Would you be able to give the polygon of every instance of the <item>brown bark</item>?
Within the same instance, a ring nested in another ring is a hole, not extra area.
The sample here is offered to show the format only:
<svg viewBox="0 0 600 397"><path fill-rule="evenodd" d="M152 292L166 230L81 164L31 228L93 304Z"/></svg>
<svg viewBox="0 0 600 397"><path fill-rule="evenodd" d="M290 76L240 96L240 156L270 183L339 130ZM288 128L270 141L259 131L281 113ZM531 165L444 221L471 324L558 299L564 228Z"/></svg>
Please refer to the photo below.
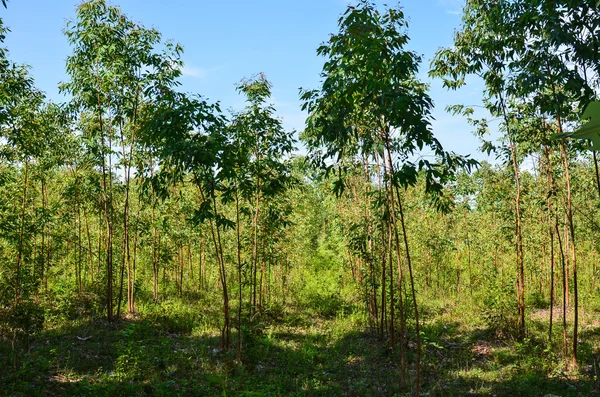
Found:
<svg viewBox="0 0 600 397"><path fill-rule="evenodd" d="M17 251L16 266L16 282L15 301L19 301L21 297L22 291L22 283L21 276L24 251L24 241L25 219L25 214L27 197L28 181L28 173L29 169L28 164L28 160L25 160L24 167L24 178L22 192L22 201L20 217L19 236Z"/></svg>
<svg viewBox="0 0 600 397"><path fill-rule="evenodd" d="M552 342L553 315L554 301L554 297L555 293L554 288L555 268L554 259L554 228L552 224L552 204L551 199L554 189L554 185L549 153L549 149L545 148L544 152L546 161L547 187L547 214L548 230L550 241L550 310L549 317L548 340L548 345L550 346Z"/></svg>
<svg viewBox="0 0 600 397"><path fill-rule="evenodd" d="M561 236L558 225L558 215L555 218L555 229L558 240L561 257L562 269L562 281L563 303L562 307L563 311L562 315L563 333L563 350L565 358L568 356L567 328L566 318L567 316L567 298L566 267L565 253L564 252Z"/></svg>
<svg viewBox="0 0 600 397"><path fill-rule="evenodd" d="M564 142L561 142L561 151L565 168L565 174L567 185L567 216L571 242L572 273L573 277L574 318L573 331L573 338L571 362L572 369L577 367L578 328L579 317L578 308L578 291L577 268L577 260L575 240L575 232L573 219L572 200L571 178L567 154ZM559 117L559 133L562 133L562 128Z"/></svg>
<svg viewBox="0 0 600 397"><path fill-rule="evenodd" d="M523 240L522 234L521 213L520 202L521 204L521 189L518 164L516 157L516 149L515 144L511 141L510 146L513 169L515 176L516 191L515 204L515 227L517 266L517 272L518 276L517 285L518 311L518 327L519 337L522 338L525 336L525 290L524 265Z"/></svg>
<svg viewBox="0 0 600 397"><path fill-rule="evenodd" d="M398 291L400 307L399 306L400 324L400 342L401 358L402 384L404 384L406 380L406 363L405 340L406 336L405 327L405 321L402 294L403 271L401 265L401 248L397 224L396 209L396 205L393 191L391 191L390 198L391 209L390 213L391 215L394 235L396 247L397 265L399 277L398 278ZM391 181L393 174L393 165L387 136L383 136L386 146L388 169L390 180L390 186L393 187L393 182ZM397 194L397 198L400 198L399 194ZM407 258L410 256L407 252ZM420 361L420 353L418 358Z"/></svg>
<svg viewBox="0 0 600 397"><path fill-rule="evenodd" d="M237 332L238 330L238 343L237 348L238 360L241 360L242 344L241 324L242 320L242 307L243 301L242 278L241 244L241 231L239 202L238 189L236 189L235 201L236 207L236 238L237 260L238 293L238 298L239 300L237 318L238 322Z"/></svg>

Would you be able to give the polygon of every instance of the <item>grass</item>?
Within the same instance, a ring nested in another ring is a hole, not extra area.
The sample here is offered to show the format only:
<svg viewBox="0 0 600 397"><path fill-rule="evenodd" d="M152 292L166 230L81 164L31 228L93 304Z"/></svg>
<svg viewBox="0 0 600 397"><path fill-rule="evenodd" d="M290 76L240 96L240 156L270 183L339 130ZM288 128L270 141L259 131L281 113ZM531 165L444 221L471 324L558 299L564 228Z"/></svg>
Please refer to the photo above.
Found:
<svg viewBox="0 0 600 397"><path fill-rule="evenodd" d="M296 310L292 311L274 307L269 314L246 320L243 335L244 355L239 361L234 352L224 352L219 349L218 306L198 297L140 306L141 313L113 324L88 316L46 322L44 329L31 339L29 349L23 344L13 346L5 340L0 346L0 394L10 396L50 396L67 395L112 396L410 396L414 385L401 385L398 352L389 348L375 333L366 331L365 320L359 313L347 309L334 315ZM566 372L557 346L548 350L544 341L547 321L543 312L532 312L529 317L529 335L523 342L498 338L494 330L488 328L472 306L431 300L424 309L422 391L426 396L543 396L548 393L563 396L591 396L599 394L600 328L595 314L582 315L581 365L579 371ZM409 354L409 375L414 376L414 346ZM561 332L558 320L555 329L557 342Z"/></svg>

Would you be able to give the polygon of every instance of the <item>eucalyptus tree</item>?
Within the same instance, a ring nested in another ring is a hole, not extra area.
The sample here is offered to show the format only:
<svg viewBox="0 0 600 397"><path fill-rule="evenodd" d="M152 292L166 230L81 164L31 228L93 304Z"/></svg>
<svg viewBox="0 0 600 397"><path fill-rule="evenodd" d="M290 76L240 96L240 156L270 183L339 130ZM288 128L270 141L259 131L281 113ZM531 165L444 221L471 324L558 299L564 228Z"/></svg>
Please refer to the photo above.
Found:
<svg viewBox="0 0 600 397"><path fill-rule="evenodd" d="M113 244L115 224L115 210L113 172L113 159L118 158L126 194L122 205L123 219L123 241L121 255L121 281L126 267L128 278L128 311L134 312L130 254L130 234L129 227L131 172L138 133L142 122L140 109L151 103L162 90L176 86L182 64L179 57L182 51L179 45L172 43L163 43L159 32L154 29L148 29L128 19L119 8L109 5L103 0L91 0L81 4L77 9L76 19L67 23L65 33L73 49L73 54L67 58L67 71L71 80L61 85L61 90L72 95L73 108L82 111L79 122L88 150L96 156L96 164L102 171L104 217L107 231L107 253L106 257L107 285L107 313L109 321L113 319Z"/></svg>
<svg viewBox="0 0 600 397"><path fill-rule="evenodd" d="M560 153L566 183L565 214L570 233L570 242L565 242L571 252L570 259L573 265L573 282L575 302L574 334L572 363L576 365L578 319L577 266L575 231L573 220L571 176L569 162L575 152L564 143L554 144L548 139L552 132L562 133L564 128L575 121L577 110L590 101L597 89L597 67L593 61L598 58L597 32L599 16L596 8L588 2L552 2L516 0L484 2L468 1L464 9L463 29L455 35L454 48L439 51L433 64L433 74L445 78L446 87L455 88L464 85L466 74L480 75L486 83L485 104L492 115L502 117L505 136L513 149L512 160L515 174L516 194L515 206L517 210L516 225L517 255L518 266L522 269L522 231L520 225L520 189L518 176L519 168L516 154L527 155L536 152L545 152L549 199L547 205L548 215L556 211L550 197L554 197L550 154L556 150ZM524 292L519 292L520 325L524 324ZM548 216L550 244L553 244L554 222ZM519 287L522 288L523 278L521 270ZM553 253L551 249L551 266L553 267Z"/></svg>
<svg viewBox="0 0 600 397"><path fill-rule="evenodd" d="M284 190L289 174L289 166L284 161L284 157L292 151L294 147L293 132L288 132L283 128L281 120L275 116L275 109L273 105L267 103L271 96L271 84L262 73L252 78L244 80L237 85L237 90L245 95L248 103L246 109L235 116L231 124L232 142L233 147L237 148L237 154L234 160L237 164L236 185L252 210L252 251L251 255L252 293L252 307L255 309L262 304L264 292L264 279L265 275L264 262L260 270L260 282L258 278L259 246L259 234L261 210L275 196ZM263 234L262 239L267 237Z"/></svg>
<svg viewBox="0 0 600 397"><path fill-rule="evenodd" d="M248 166L250 159L250 152L251 148L246 144L244 130L239 128L239 123L238 116L234 115L233 120L229 126L228 132L231 143L231 149L235 171L234 177L231 183L231 189L235 198L236 255L237 263L238 298L237 319L238 333L237 350L238 358L241 358L242 350L242 318L243 296L243 274L245 262L242 261L242 252L243 248L242 233L242 222L241 217L242 213L249 214L249 210L240 199L240 192L250 190L251 182Z"/></svg>
<svg viewBox="0 0 600 397"><path fill-rule="evenodd" d="M443 185L452 175L454 170L462 166L471 167L475 162L446 152L430 130L430 114L432 103L426 91L427 87L416 78L420 57L404 48L409 40L405 30L407 25L402 10L391 8L381 13L372 2L364 0L356 6L350 6L338 22L339 32L318 48L317 53L327 58L321 73L322 82L319 90L302 91L303 108L309 112L304 137L305 142L315 163L330 170L337 166L340 177L346 167L341 161L345 156L371 158L371 164L376 163L376 156L386 161L386 175L391 191L389 197L392 229L394 234L399 277L402 278L401 263L402 250L406 257L414 309L415 328L417 341L416 392L420 390L420 367L421 345L418 308L411 257L400 190L416 184L420 170L424 175L426 189L438 204L442 204ZM433 162L423 157L415 160L415 155L426 146L437 160ZM403 236L403 248L399 236L399 227ZM339 190L343 189L343 182L338 182Z"/></svg>
<svg viewBox="0 0 600 397"><path fill-rule="evenodd" d="M5 162L13 164L19 171L21 181L19 210L13 212L18 216L12 222L12 227L4 231L9 239L15 242L15 262L13 283L14 293L14 299L18 301L22 296L26 272L23 265L30 260L30 240L27 234L31 220L27 215L27 207L30 202L31 178L31 168L44 154L44 141L47 136L42 117L45 98L42 92L35 88L33 79L30 75L27 67L12 62L7 59L7 52L6 48L0 48L0 113L0 135L2 142L0 149L0 154ZM7 30L0 19L0 42L3 42Z"/></svg>
<svg viewBox="0 0 600 397"><path fill-rule="evenodd" d="M224 206L234 199L227 186L234 177L235 165L231 156L235 151L228 139L226 120L222 114L218 103L211 104L201 97L193 97L175 91L166 87L153 105L145 110L152 116L145 117L140 133L143 141L155 148L159 162L150 182L154 192L164 198L169 195L171 187L190 179L197 191L197 206L190 220L196 224L208 223L218 269L219 281L223 297L223 318L224 322L221 335L221 344L224 349L229 349L231 336L230 327L231 322L226 260L223 247L223 232L235 226L226 214Z"/></svg>
<svg viewBox="0 0 600 397"><path fill-rule="evenodd" d="M514 213L515 217L515 242L517 277L518 322L520 336L523 337L525 332L525 296L523 234L522 228L520 164L524 154L519 150L518 143L521 138L515 128L517 98L508 94L507 77L509 59L514 51L514 43L507 37L506 26L502 24L505 7L501 1L486 2L468 1L463 10L463 28L455 34L453 47L438 51L432 63L431 75L443 79L445 88L458 89L465 85L466 75L476 75L483 79L486 87L484 105L491 115L502 119L501 127L505 133L505 143L500 149L500 155L507 162L512 164L515 187ZM455 113L460 113L471 118L474 109L460 105L450 108ZM483 136L488 130L487 120L473 122L479 136ZM487 141L483 147L488 153L496 148Z"/></svg>
<svg viewBox="0 0 600 397"><path fill-rule="evenodd" d="M572 128L578 120L578 113L597 97L600 91L600 67L598 63L600 56L598 33L600 29L600 13L595 3L586 1L558 1L551 4L538 1L528 2L519 0L518 4L520 13L529 16L530 23L526 24L522 18L515 18L515 26L525 32L527 45L519 65L523 71L520 75L529 75L528 79L519 83L530 92L536 92L535 103L554 126L554 130L560 134L567 128ZM578 153L577 144L570 145L562 141L559 147L565 173L566 189L565 205L567 222L569 227L573 282L574 308L574 322L572 352L572 365L577 366L579 306L577 255L573 213L572 182L570 164ZM593 160L596 172L595 181L600 194L600 182L596 155L593 151Z"/></svg>

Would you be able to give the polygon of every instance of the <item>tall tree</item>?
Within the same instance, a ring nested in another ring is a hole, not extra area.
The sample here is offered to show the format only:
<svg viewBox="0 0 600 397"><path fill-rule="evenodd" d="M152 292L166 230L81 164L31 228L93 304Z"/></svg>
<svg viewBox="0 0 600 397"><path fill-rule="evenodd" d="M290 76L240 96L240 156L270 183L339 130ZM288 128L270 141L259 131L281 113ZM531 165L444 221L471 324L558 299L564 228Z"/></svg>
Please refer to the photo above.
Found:
<svg viewBox="0 0 600 397"><path fill-rule="evenodd" d="M252 269L252 305L254 309L261 304L264 291L264 267L260 268L260 281L257 280L258 270L260 238L259 234L261 211L268 203L269 199L281 192L285 187L289 172L287 164L283 161L285 156L292 151L294 142L293 133L284 130L281 120L276 118L274 105L266 103L271 96L271 85L262 73L254 78L242 81L236 88L247 97L248 106L244 111L236 115L231 125L233 145L238 148L239 153L236 159L238 172L236 185L252 210Z"/></svg>
<svg viewBox="0 0 600 397"><path fill-rule="evenodd" d="M338 22L339 31L317 50L318 54L327 58L321 73L322 82L319 90L302 91L303 108L309 112L304 138L316 164L329 170L337 166L341 177L347 165L342 161L346 157L370 158L373 165L376 154L385 159L386 177L391 187L390 201L391 221L395 238L397 263L400 270L401 256L406 256L414 312L417 352L415 392L419 395L421 344L418 304L401 190L417 183L419 171L423 173L427 191L432 193L435 201L440 205L443 185L457 167L474 165L474 162L446 152L428 127L432 103L426 92L426 86L415 78L420 60L415 53L405 49L408 39L405 29L407 25L402 10L391 8L381 13L372 2L363 0L356 6L350 6ZM415 162L411 156L425 147L430 148L438 161L434 163L422 158ZM338 191L343 189L343 181L339 180ZM400 243L399 233L404 237Z"/></svg>
<svg viewBox="0 0 600 397"><path fill-rule="evenodd" d="M120 297L124 272L127 268L127 291L128 311L134 311L134 291L131 264L129 219L130 215L130 201L131 171L136 143L136 137L142 123L140 109L150 103L162 90L175 86L182 66L179 57L182 51L181 46L171 43L162 43L160 33L154 29L148 29L129 20L118 7L109 6L104 0L90 0L78 6L76 19L68 23L65 33L73 49L73 54L67 58L67 71L71 80L61 85L61 90L72 95L73 108L82 111L79 127L84 135L88 150L96 155L97 166L101 169L102 175L104 218L107 234L106 272L107 280L107 316L110 322L113 318L113 252L115 220L114 177L113 158L119 157L125 193L122 209L123 215L123 238L120 276L121 280ZM119 145L121 150L116 149L114 145Z"/></svg>

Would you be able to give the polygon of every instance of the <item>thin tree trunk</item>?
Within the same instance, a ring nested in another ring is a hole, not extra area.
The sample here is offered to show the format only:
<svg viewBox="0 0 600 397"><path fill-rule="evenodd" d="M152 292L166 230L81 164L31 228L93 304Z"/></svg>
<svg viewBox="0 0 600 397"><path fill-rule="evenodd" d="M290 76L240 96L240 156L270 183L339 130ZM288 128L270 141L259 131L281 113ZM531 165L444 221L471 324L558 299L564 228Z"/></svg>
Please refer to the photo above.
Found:
<svg viewBox="0 0 600 397"><path fill-rule="evenodd" d="M130 127L131 133L128 144L129 146L128 159L126 156L125 147L125 143L123 140L123 135L121 134L122 139L123 159L126 159L124 167L125 187L124 221L124 243L126 247L125 251L126 255L127 271L127 291L128 313L134 313L134 296L135 290L133 284L134 280L132 272L132 267L130 251L130 235L129 231L130 227L130 207L131 169L131 165L133 161L134 148L136 143L135 136L137 125L137 115L139 99L139 88L136 92L132 122Z"/></svg>
<svg viewBox="0 0 600 397"><path fill-rule="evenodd" d="M567 288L566 295L566 303L567 307L570 307L570 295L569 291L570 281L570 260L571 260L570 256L566 256L566 265L565 280ZM565 245L565 252L570 252L571 248L570 239L567 223L568 223L568 218L565 212L565 219L563 225L563 229Z"/></svg>
<svg viewBox="0 0 600 397"><path fill-rule="evenodd" d="M386 326L386 269L387 265L386 262L387 252L386 229L389 231L389 222L386 223L386 218L382 216L381 225L381 253L382 251L381 260L382 267L381 276L381 319L380 336L383 340L385 336ZM385 207L387 211L387 202L388 198L387 193L387 184L384 191L382 184L382 171L378 153L376 153L377 174L378 180L378 188L381 195L382 190L386 194ZM393 311L393 298L390 296L390 311ZM390 336L391 340L391 346L393 346L393 334ZM393 323L393 315L391 320Z"/></svg>
<svg viewBox="0 0 600 397"><path fill-rule="evenodd" d="M382 222L381 235L381 241L382 245L381 250L382 253L381 258L382 258L381 263L382 268L381 275L381 309L380 332L380 336L382 339L385 337L386 323L386 266L387 268L386 259L387 254L386 249L386 241L385 224L386 223Z"/></svg>
<svg viewBox="0 0 600 397"><path fill-rule="evenodd" d="M567 314L567 304L566 300L567 296L566 271L566 263L564 250L558 225L558 215L555 218L555 226L556 234L558 239L560 252L561 256L562 269L562 273L563 311L562 315L563 331L563 348L565 360L568 355L567 328L567 324L566 320Z"/></svg>
<svg viewBox="0 0 600 397"><path fill-rule="evenodd" d="M552 225L552 204L551 200L554 190L554 184L552 174L552 170L550 161L549 150L547 147L544 151L546 160L547 186L547 218L549 230L548 229L550 240L550 310L549 317L548 340L548 346L551 346L552 342L553 314L555 292L554 291L555 266L554 261L554 229Z"/></svg>
<svg viewBox="0 0 600 397"><path fill-rule="evenodd" d="M596 181L597 190L600 198L600 175L596 151L592 150L594 165L595 169Z"/></svg>
<svg viewBox="0 0 600 397"><path fill-rule="evenodd" d="M83 255L82 238L81 214L81 211L79 203L77 203L77 212L76 210L77 223L78 248L77 273L77 278L78 292L81 293L82 289L82 280L81 276L82 270L82 259Z"/></svg>
<svg viewBox="0 0 600 397"><path fill-rule="evenodd" d="M405 250L405 255L409 272L409 278L411 289L411 293L413 301L415 322L415 326L417 345L417 359L416 368L415 391L416 396L420 396L420 379L421 351L422 345L421 341L418 304L416 297L416 292L412 264L404 214L401 198L398 186L393 183L391 184L396 194L396 198L398 203L398 209L400 216L400 222L402 230ZM394 172L388 135L386 133L385 140L386 150L388 154L388 162L390 174L394 176ZM393 213L395 210L393 207L392 209Z"/></svg>
<svg viewBox="0 0 600 397"><path fill-rule="evenodd" d="M87 213L84 212L84 215L86 231L88 251L88 257L90 276L90 284L93 284L94 280L94 274L93 276L94 271L93 266L93 255L91 237L90 233L89 222Z"/></svg>
<svg viewBox="0 0 600 397"><path fill-rule="evenodd" d="M101 145L102 168L103 202L104 217L107 234L107 253L106 257L107 273L107 321L113 322L113 263L112 240L113 236L112 223L112 177L111 146L111 140L110 136L108 137L109 147L109 152L107 156L105 149L106 134L103 123L102 110L98 114L100 127ZM101 90L99 87L97 96L98 100L97 102L99 109L103 108L103 104L100 95ZM106 159L108 156L108 170L107 172Z"/></svg>
<svg viewBox="0 0 600 397"><path fill-rule="evenodd" d="M398 287L399 305L400 327L400 343L401 365L401 382L404 386L406 382L406 353L405 348L406 332L404 311L403 302L402 291L403 273L401 265L401 248L397 224L395 199L392 190L390 196L391 211L390 211L395 239L398 274ZM386 145L388 168L390 186L393 185L392 179L393 173L393 168L391 154L387 140L387 136L383 136Z"/></svg>
<svg viewBox="0 0 600 397"><path fill-rule="evenodd" d="M420 329L418 305L416 297L416 292L413 272L408 240L404 216L402 203L400 200L398 188L399 187L395 186L396 193L398 197L398 207L400 215L400 218L406 254L407 264L409 272L409 277L414 309L415 323L415 327L417 343L417 352L416 375L416 388L415 393L418 397L420 393L420 374L421 352L422 346L420 333Z"/></svg>
<svg viewBox="0 0 600 397"><path fill-rule="evenodd" d="M183 247L182 243L181 242L178 248L178 254L179 274L179 278L178 282L179 290L179 297L182 297L183 291L184 266Z"/></svg>
<svg viewBox="0 0 600 397"><path fill-rule="evenodd" d="M465 212L464 216L466 236L467 254L467 262L469 277L469 290L471 301L472 303L473 297L473 279L472 275L471 256L471 248L469 234L469 227L467 218Z"/></svg>
<svg viewBox="0 0 600 397"><path fill-rule="evenodd" d="M395 308L394 285L393 258L393 252L392 247L393 243L392 236L392 226L388 215L387 224L388 222L388 243L389 267L389 271L390 299L390 345L392 348L395 344ZM389 206L389 193L386 185L386 206ZM388 213L389 215L389 207L388 208Z"/></svg>
<svg viewBox="0 0 600 397"><path fill-rule="evenodd" d="M20 218L19 235L16 263L16 284L15 301L19 301L22 294L22 282L21 275L24 252L24 241L25 219L25 214L27 197L28 181L28 172L29 170L28 161L26 158L24 165L24 178L22 190L22 201Z"/></svg>
<svg viewBox="0 0 600 397"><path fill-rule="evenodd" d="M190 282L193 287L194 278L193 257L191 246L191 241L187 246L188 263L189 269L188 284L189 286Z"/></svg>
<svg viewBox="0 0 600 397"><path fill-rule="evenodd" d="M241 246L241 231L239 201L238 191L237 186L235 190L236 194L235 198L236 208L236 238L237 260L237 267L238 289L238 298L239 300L237 317L238 327L238 344L237 348L238 360L241 360L242 344L241 324L242 320L242 307L243 301L242 278Z"/></svg>
<svg viewBox="0 0 600 397"><path fill-rule="evenodd" d="M565 174L567 185L567 217L569 226L571 242L572 266L573 281L574 307L573 344L572 349L571 365L573 369L577 367L578 328L578 320L579 315L578 310L578 291L577 268L577 260L575 240L575 232L573 219L572 200L571 178L567 154L564 142L561 142L561 150L565 167ZM559 133L562 133L562 126L559 119Z"/></svg>
<svg viewBox="0 0 600 397"><path fill-rule="evenodd" d="M130 303L131 301L130 313L135 313L135 293L136 271L136 264L138 245L138 231L136 226L134 237L134 243L133 241L134 246L133 250L132 267L132 271L131 290ZM139 216L139 210L138 213Z"/></svg>
<svg viewBox="0 0 600 397"><path fill-rule="evenodd" d="M516 149L514 143L511 141L510 146L513 168L515 175L516 192L515 203L515 223L516 227L515 231L516 243L517 265L518 283L518 290L517 294L518 300L518 330L520 339L525 337L525 293L524 264L523 243L521 219L521 210L520 206L521 200L521 187L520 183L519 170L516 157Z"/></svg>
<svg viewBox="0 0 600 397"><path fill-rule="evenodd" d="M221 337L221 345L224 350L228 349L230 345L230 330L229 301L226 276L226 271L223 254L220 232L218 225L215 225L212 218L209 218L209 223L210 229L218 264L219 273L219 277L221 284L223 296L223 304L224 324ZM211 191L209 192L215 214L217 213L217 203L214 188L214 179L211 183ZM196 185L203 201L206 201L206 197L202 189L202 185L197 175L194 175L196 180Z"/></svg>
<svg viewBox="0 0 600 397"><path fill-rule="evenodd" d="M200 290L204 289L205 283L206 285L205 274L205 238L203 234L201 237L200 246L199 271L199 286Z"/></svg>
<svg viewBox="0 0 600 397"><path fill-rule="evenodd" d="M101 256L103 245L105 246L105 240L104 231L102 225L104 219L102 210L100 210L97 215L97 219L98 221L97 226L98 238L97 253L96 274L100 277L101 268L102 264L102 254ZM99 206L103 205L100 201Z"/></svg>
<svg viewBox="0 0 600 397"><path fill-rule="evenodd" d="M260 273L260 279L259 283L260 287L259 302L259 307L262 308L264 304L265 288L265 280L266 276L265 271L265 251L264 247L265 243L265 238L261 238ZM264 236L264 229L263 234Z"/></svg>
<svg viewBox="0 0 600 397"><path fill-rule="evenodd" d="M553 315L554 301L554 235L552 226L550 225L549 229L550 241L550 273L551 271L550 278L550 309L549 318L548 341L548 345L550 346L552 342ZM549 217L551 216L549 213Z"/></svg>
<svg viewBox="0 0 600 397"><path fill-rule="evenodd" d="M256 311L257 305L257 294L258 252L258 223L260 199L260 179L257 183L257 191L255 199L255 209L252 223L253 231L252 254L252 264L253 284L252 305L253 315Z"/></svg>
<svg viewBox="0 0 600 397"><path fill-rule="evenodd" d="M158 278L159 274L158 253L158 236L156 224L156 197L153 185L151 188L151 203L152 207L151 211L152 233L152 258L153 280L153 299L156 303L158 300ZM150 173L152 179L153 177L153 163L151 158L150 163Z"/></svg>
<svg viewBox="0 0 600 397"><path fill-rule="evenodd" d="M46 224L45 219L42 226L41 241L40 252L41 250L40 261L40 279L43 284L44 282L44 276L46 265L45 260L46 262ZM45 183L44 182L44 178L42 178L41 184L42 200L42 204L43 212L45 215L47 206L46 203L46 198L44 188Z"/></svg>

